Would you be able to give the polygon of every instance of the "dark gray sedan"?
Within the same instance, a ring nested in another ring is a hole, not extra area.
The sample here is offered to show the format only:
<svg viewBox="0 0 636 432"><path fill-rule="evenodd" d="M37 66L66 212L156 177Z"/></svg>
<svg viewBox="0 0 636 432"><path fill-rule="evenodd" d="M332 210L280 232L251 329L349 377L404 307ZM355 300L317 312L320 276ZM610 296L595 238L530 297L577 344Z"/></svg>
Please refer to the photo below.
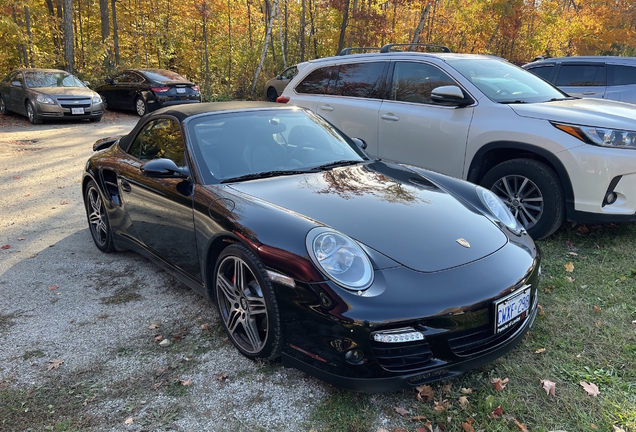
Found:
<svg viewBox="0 0 636 432"><path fill-rule="evenodd" d="M13 112L27 116L32 125L40 123L45 119L88 119L92 121L100 121L104 110L100 96L89 88L75 76L64 71L52 69L31 69L17 69L8 74L0 83L0 114L7 115Z"/></svg>

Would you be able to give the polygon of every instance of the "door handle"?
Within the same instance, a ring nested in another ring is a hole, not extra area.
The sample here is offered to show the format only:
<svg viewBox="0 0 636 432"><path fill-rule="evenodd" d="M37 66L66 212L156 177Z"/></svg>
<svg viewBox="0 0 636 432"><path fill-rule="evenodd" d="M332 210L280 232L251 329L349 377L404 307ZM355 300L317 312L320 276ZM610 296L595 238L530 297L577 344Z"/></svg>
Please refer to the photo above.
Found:
<svg viewBox="0 0 636 432"><path fill-rule="evenodd" d="M127 181L123 180L122 179L121 184L122 190L126 192L131 192L131 187L129 183Z"/></svg>
<svg viewBox="0 0 636 432"><path fill-rule="evenodd" d="M584 95L593 95L597 93L593 91L587 91L582 93Z"/></svg>
<svg viewBox="0 0 636 432"><path fill-rule="evenodd" d="M391 113L386 113L388 114L382 114L381 117L383 120L392 121L399 121L399 117Z"/></svg>
<svg viewBox="0 0 636 432"><path fill-rule="evenodd" d="M322 105L319 107L321 110L328 111L334 111L334 108L332 106L328 105Z"/></svg>

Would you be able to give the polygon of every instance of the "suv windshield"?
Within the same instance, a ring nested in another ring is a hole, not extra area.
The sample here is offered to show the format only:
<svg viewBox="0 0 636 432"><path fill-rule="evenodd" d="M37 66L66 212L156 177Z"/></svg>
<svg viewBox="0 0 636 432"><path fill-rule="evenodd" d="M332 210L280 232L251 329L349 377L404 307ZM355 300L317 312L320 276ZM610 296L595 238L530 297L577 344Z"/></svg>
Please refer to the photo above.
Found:
<svg viewBox="0 0 636 432"><path fill-rule="evenodd" d="M85 87L83 83L78 79L76 77L65 72L33 72L25 72L26 84L28 88L47 87Z"/></svg>
<svg viewBox="0 0 636 432"><path fill-rule="evenodd" d="M527 71L502 60L484 58L482 59L456 59L450 60L446 62L469 80L487 96L492 100L499 103L529 103L542 102L567 98L568 96L542 79Z"/></svg>

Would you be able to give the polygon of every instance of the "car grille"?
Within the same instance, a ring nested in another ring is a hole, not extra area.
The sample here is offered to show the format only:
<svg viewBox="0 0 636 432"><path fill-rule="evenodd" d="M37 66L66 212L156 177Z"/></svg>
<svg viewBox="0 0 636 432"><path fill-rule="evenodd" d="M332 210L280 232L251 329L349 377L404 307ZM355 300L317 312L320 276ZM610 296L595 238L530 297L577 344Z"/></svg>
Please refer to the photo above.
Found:
<svg viewBox="0 0 636 432"><path fill-rule="evenodd" d="M401 343L384 343L371 340L371 345L374 355L379 365L386 370L392 372L405 372L417 370L426 366L432 358L432 353L426 340L416 341Z"/></svg>
<svg viewBox="0 0 636 432"><path fill-rule="evenodd" d="M72 108L89 108L91 105L91 98L59 98L58 96L57 100L61 107L69 109Z"/></svg>
<svg viewBox="0 0 636 432"><path fill-rule="evenodd" d="M459 356L468 356L478 354L491 349L504 342L522 326L526 322L525 318L513 326L500 333L495 334L491 324L490 325L455 338L449 338L448 342L453 353Z"/></svg>

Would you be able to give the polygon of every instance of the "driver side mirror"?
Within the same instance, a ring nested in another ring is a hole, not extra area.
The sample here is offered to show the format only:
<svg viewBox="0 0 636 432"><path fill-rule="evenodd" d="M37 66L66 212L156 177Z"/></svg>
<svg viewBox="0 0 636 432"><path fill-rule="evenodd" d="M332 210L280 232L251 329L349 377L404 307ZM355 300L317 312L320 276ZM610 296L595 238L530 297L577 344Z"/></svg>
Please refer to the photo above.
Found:
<svg viewBox="0 0 636 432"><path fill-rule="evenodd" d="M88 81L83 81L83 84L88 87L89 85L90 87L90 82Z"/></svg>
<svg viewBox="0 0 636 432"><path fill-rule="evenodd" d="M352 138L352 141L359 147L364 150L366 150L367 146L366 142L363 140L359 138L355 137Z"/></svg>
<svg viewBox="0 0 636 432"><path fill-rule="evenodd" d="M149 177L156 178L188 178L190 175L189 171L187 167L179 167L170 159L160 158L151 160L141 165L140 169L143 174Z"/></svg>
<svg viewBox="0 0 636 432"><path fill-rule="evenodd" d="M431 94L431 99L435 102L444 104L453 105L460 107L470 105L475 102L469 97L465 97L463 92L458 86L452 85L447 86L441 86L434 89Z"/></svg>
<svg viewBox="0 0 636 432"><path fill-rule="evenodd" d="M278 80L282 80L282 74L281 76L280 74L276 76L277 81Z"/></svg>
<svg viewBox="0 0 636 432"><path fill-rule="evenodd" d="M22 87L22 83L19 81L12 81L12 86L17 87L23 88Z"/></svg>

